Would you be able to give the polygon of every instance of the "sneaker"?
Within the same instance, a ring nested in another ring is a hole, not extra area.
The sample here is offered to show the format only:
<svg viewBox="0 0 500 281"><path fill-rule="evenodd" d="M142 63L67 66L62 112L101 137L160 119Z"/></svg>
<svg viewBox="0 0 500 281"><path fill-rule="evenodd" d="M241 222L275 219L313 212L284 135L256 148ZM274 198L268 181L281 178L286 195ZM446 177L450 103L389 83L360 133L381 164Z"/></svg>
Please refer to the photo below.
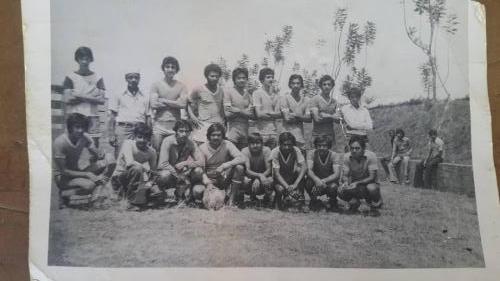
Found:
<svg viewBox="0 0 500 281"><path fill-rule="evenodd" d="M358 211L364 214L367 213L369 213L371 210L372 209L365 200L362 200L360 206L358 207Z"/></svg>

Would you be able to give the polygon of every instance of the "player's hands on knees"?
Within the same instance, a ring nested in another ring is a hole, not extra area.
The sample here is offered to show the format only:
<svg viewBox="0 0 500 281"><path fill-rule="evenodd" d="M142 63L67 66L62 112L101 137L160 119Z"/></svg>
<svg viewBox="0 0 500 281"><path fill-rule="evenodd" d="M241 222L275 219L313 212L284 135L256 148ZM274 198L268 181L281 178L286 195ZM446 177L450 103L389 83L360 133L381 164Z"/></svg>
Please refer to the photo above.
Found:
<svg viewBox="0 0 500 281"><path fill-rule="evenodd" d="M97 182L101 180L100 177L99 177L91 172L87 172L86 177L90 180L94 182Z"/></svg>
<svg viewBox="0 0 500 281"><path fill-rule="evenodd" d="M217 167L215 171L217 172L215 173L221 174L228 168L225 164L221 164L221 165Z"/></svg>

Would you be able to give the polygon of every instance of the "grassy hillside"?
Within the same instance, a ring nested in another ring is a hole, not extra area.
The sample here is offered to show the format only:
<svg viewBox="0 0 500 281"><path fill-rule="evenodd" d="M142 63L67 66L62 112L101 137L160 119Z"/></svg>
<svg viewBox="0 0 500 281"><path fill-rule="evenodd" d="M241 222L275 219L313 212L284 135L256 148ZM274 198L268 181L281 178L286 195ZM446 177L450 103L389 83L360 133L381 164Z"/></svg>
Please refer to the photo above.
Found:
<svg viewBox="0 0 500 281"><path fill-rule="evenodd" d="M400 104L380 106L370 109L371 116L374 122L374 130L370 136L370 143L374 151L382 155L390 153L390 146L387 131L390 129L402 128L413 143L414 149L413 158L422 158L426 156L427 133L430 128L437 128L441 124L438 134L445 143L445 161L454 163L471 164L471 141L470 120L469 99L451 100L447 105L443 102L439 102L431 106L426 106L422 101L413 101Z"/></svg>

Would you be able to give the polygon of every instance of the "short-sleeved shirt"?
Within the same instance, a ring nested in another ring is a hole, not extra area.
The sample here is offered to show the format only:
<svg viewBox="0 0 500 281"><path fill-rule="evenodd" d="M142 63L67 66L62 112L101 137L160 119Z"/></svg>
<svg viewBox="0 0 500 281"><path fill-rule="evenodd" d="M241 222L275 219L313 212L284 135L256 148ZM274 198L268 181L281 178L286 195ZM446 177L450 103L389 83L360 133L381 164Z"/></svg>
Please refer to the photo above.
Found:
<svg viewBox="0 0 500 281"><path fill-rule="evenodd" d="M277 111L279 104L279 95L275 93L269 94L261 88L253 92L252 97L254 106L259 108L264 111L268 112L272 112ZM275 120L258 119L255 123L256 130L262 134L277 134L277 128Z"/></svg>
<svg viewBox="0 0 500 281"><path fill-rule="evenodd" d="M203 122L212 123L224 123L223 112L223 91L221 87L217 87L217 89L215 93L209 90L206 85L195 87L189 96L189 101L194 104L197 104L198 115L198 119Z"/></svg>
<svg viewBox="0 0 500 281"><path fill-rule="evenodd" d="M441 157L444 158L444 144L443 140L438 137L436 137L435 141L429 141L429 144L428 144L431 158L436 157L441 151Z"/></svg>
<svg viewBox="0 0 500 281"><path fill-rule="evenodd" d="M116 122L141 122L145 123L148 116L150 116L150 100L149 95L145 94L140 90L134 95L128 89L122 93L114 95L111 98L109 104L109 110L117 113Z"/></svg>
<svg viewBox="0 0 500 281"><path fill-rule="evenodd" d="M309 114L309 99L301 93L299 101L296 100L291 94L292 93L288 93L282 97L279 103L280 109L282 113L287 112L296 114L300 114L302 116ZM297 142L305 143L303 121L299 121L287 122L283 119L283 130L292 133L295 137Z"/></svg>
<svg viewBox="0 0 500 281"><path fill-rule="evenodd" d="M90 137L86 134L82 135L84 136L78 140L76 144L73 144L66 133L64 133L56 138L53 143L53 159L64 159L65 163L65 167L70 170L78 171L82 169L80 169L78 163L83 149L90 147L92 145L92 141ZM53 175L58 176L63 173L55 162L53 164Z"/></svg>
<svg viewBox="0 0 500 281"><path fill-rule="evenodd" d="M224 100L223 102L224 106L230 106L235 107L242 110L247 109L252 105L252 98L248 91L244 91L243 95L238 92L234 87L224 89ZM243 127L248 129L249 119L246 117L239 115L231 117L227 118L229 128L234 127Z"/></svg>
<svg viewBox="0 0 500 281"><path fill-rule="evenodd" d="M406 154L410 151L411 147L411 144L409 138L405 137L404 137L400 140L398 137L394 138L393 146L396 146L396 155L399 155Z"/></svg>
<svg viewBox="0 0 500 281"><path fill-rule="evenodd" d="M320 150L314 149L307 152L307 162L312 164L312 170L316 176L322 179L334 174L334 167L339 165L338 160L338 154L328 149L328 153L325 159L320 158Z"/></svg>
<svg viewBox="0 0 500 281"><path fill-rule="evenodd" d="M351 104L347 105L343 106L341 110L344 117L345 122L353 129L351 130L347 130L347 134L367 136L367 131L373 130L373 125L371 117L368 109L360 105L357 109Z"/></svg>
<svg viewBox="0 0 500 281"><path fill-rule="evenodd" d="M250 167L246 168L257 173L264 173L266 170L266 162L270 162L271 160L271 149L265 146L262 147L262 151L261 153L257 155L253 155L250 151L248 147L243 148L241 152L249 161Z"/></svg>
<svg viewBox="0 0 500 281"><path fill-rule="evenodd" d="M271 151L272 168L275 169L275 168L279 169L281 175L287 177L292 175L296 165L305 165L305 160L299 148L295 146L293 147L293 151L285 158L281 152L279 146Z"/></svg>
<svg viewBox="0 0 500 281"><path fill-rule="evenodd" d="M244 157L234 144L227 140L223 140L219 147L217 149L213 149L208 142L206 142L199 146L200 153L203 158L205 165L205 170L208 175L211 175L220 165L233 159L237 157Z"/></svg>
<svg viewBox="0 0 500 281"><path fill-rule="evenodd" d="M309 106L310 109L316 108L319 113L335 114L337 109L337 102L334 98L330 96L329 99L325 99L321 94L317 94L310 99ZM329 135L333 133L334 124L332 120L328 122L324 122L318 123L313 120L313 129L312 131L313 135L319 135L324 134Z"/></svg>
<svg viewBox="0 0 500 281"><path fill-rule="evenodd" d="M115 170L114 175L125 171L128 163L127 161L127 157L130 156L134 159L132 160L141 164L150 163L156 163L157 157L155 149L148 145L145 151L138 149L136 145L135 140L131 139L128 139L123 142L117 161L117 165ZM150 169L152 164L149 164Z"/></svg>
<svg viewBox="0 0 500 281"><path fill-rule="evenodd" d="M82 75L72 72L65 79L63 83L63 89L70 89L74 90L77 94L81 95L90 96L97 94L101 94L104 99L105 88L104 83L102 78L95 73L91 73L90 75ZM66 114L74 113L78 113L82 114L86 116L94 116L98 115L98 104L85 101L81 101L74 104L66 104Z"/></svg>
<svg viewBox="0 0 500 281"><path fill-rule="evenodd" d="M154 116L155 120L160 121L176 121L181 119L181 111L179 108L165 107L161 107L159 108L155 106L157 98L163 98L169 100L182 102L184 105L187 103L188 93L187 87L181 82L176 80L173 86L171 86L163 79L156 82L152 85L150 93L151 103L152 107L156 111Z"/></svg>
<svg viewBox="0 0 500 281"><path fill-rule="evenodd" d="M165 138L162 143L160 151L158 165L158 169L168 169L170 165L170 167L174 166L178 163L185 161L192 155L194 154L197 148L193 141L187 139L185 144L181 146L178 144L177 139L175 135L172 135Z"/></svg>
<svg viewBox="0 0 500 281"><path fill-rule="evenodd" d="M378 171L378 162L375 153L367 150L366 149L364 154L359 161L353 157L352 157L350 152L344 154L343 167L349 169L349 175L352 181L356 181L364 179L369 176L369 171ZM379 181L376 178L375 181Z"/></svg>

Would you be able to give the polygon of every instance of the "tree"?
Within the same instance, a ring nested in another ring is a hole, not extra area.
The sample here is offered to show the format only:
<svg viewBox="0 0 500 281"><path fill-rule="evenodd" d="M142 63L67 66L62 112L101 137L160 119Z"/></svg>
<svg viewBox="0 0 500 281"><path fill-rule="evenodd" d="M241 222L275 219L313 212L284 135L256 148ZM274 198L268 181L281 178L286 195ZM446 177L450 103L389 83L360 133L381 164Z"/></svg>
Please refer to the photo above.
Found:
<svg viewBox="0 0 500 281"><path fill-rule="evenodd" d="M275 38L266 40L264 49L268 56L272 57L275 71L279 67L278 81L280 81L285 61L285 48L290 46L293 33L293 27L290 25L283 26L281 34L273 37ZM268 67L268 60L263 60L262 65Z"/></svg>
<svg viewBox="0 0 500 281"><path fill-rule="evenodd" d="M443 80L437 62L437 57L436 48L438 31L442 30L449 35L455 35L458 30L459 21L456 15L447 13L446 4L446 0L412 0L415 6L413 11L427 20L427 29L424 35L418 35L416 27L408 25L406 15L406 1L402 0L404 25L406 33L411 42L422 51L427 58L425 63L421 64L419 67L421 75L421 81L429 97L432 92L432 99L437 100L437 82L439 82L449 99L450 94L446 86L447 74Z"/></svg>
<svg viewBox="0 0 500 281"><path fill-rule="evenodd" d="M334 79L338 80L343 71L347 72L342 85L342 92L344 95L350 87L359 87L363 92L372 84L372 79L369 75L366 67L368 56L368 47L372 45L376 38L376 23L369 21L365 22L362 28L358 23L352 22L348 22L348 10L345 8L340 8L335 11L333 22L333 50L331 74ZM317 43L317 47L321 48L327 44L327 40L321 38ZM364 62L362 66L359 65L358 56L364 49Z"/></svg>

